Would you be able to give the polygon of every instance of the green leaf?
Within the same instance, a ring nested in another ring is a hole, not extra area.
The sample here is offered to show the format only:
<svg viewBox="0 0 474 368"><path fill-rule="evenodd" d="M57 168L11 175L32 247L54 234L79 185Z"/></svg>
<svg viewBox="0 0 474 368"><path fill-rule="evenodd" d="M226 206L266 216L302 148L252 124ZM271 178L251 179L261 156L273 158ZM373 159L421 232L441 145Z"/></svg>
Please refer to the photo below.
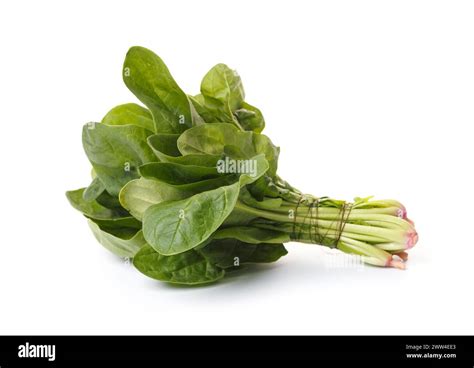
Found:
<svg viewBox="0 0 474 368"><path fill-rule="evenodd" d="M170 200L178 200L190 197L195 194L214 189L234 183L239 179L236 175L228 175L220 177L187 184L177 185L172 185L153 179L148 179L142 178L131 181L123 187L119 195L120 201L123 207L127 209L136 218L141 220L145 211L151 206L155 204Z"/></svg>
<svg viewBox="0 0 474 368"><path fill-rule="evenodd" d="M239 180L239 176L234 174L225 175L210 179L195 182L184 184L176 185L172 185L176 188L191 194L191 195L218 188L219 187L229 185L234 183Z"/></svg>
<svg viewBox="0 0 474 368"><path fill-rule="evenodd" d="M272 210L279 209L283 202L282 198L273 198L263 197L261 201L256 199L246 190L241 190L240 200L249 206L266 210ZM260 182L262 178L259 178L256 182L252 184L252 188L257 182Z"/></svg>
<svg viewBox="0 0 474 368"><path fill-rule="evenodd" d="M142 177L153 179L154 178L160 181L175 185L186 184L204 180L216 178L221 175L217 171L216 167L211 167L191 165L184 165L173 163L165 163L161 162L159 163L150 163L143 165L139 168L139 172Z"/></svg>
<svg viewBox="0 0 474 368"><path fill-rule="evenodd" d="M104 230L111 232L116 232L117 229L124 228L126 232L132 231L136 232L137 229L141 229L141 223L128 214L128 212L122 208L106 208L95 200L91 201L87 201L83 199L84 188L66 192L66 195L71 205L89 219L93 220L94 222Z"/></svg>
<svg viewBox="0 0 474 368"><path fill-rule="evenodd" d="M217 123L213 124L207 124L195 127L184 132L178 139L177 144L178 148L182 155L199 154L223 155L225 146L237 146L248 156L252 156L256 155L251 132L242 132L232 125L223 123Z"/></svg>
<svg viewBox="0 0 474 368"><path fill-rule="evenodd" d="M193 96L188 95L188 99L192 102L191 103L195 110L201 117L205 123L213 123L226 122L219 120L220 117L215 115L214 113L205 106L205 102L204 97L201 93L197 95Z"/></svg>
<svg viewBox="0 0 474 368"><path fill-rule="evenodd" d="M221 155L194 154L182 156L177 146L177 141L180 135L181 134L157 134L147 137L148 144L160 161L164 162L168 162L186 165L193 165L200 166L215 167L217 162L221 157Z"/></svg>
<svg viewBox="0 0 474 368"><path fill-rule="evenodd" d="M245 95L241 79L237 72L230 69L226 64L217 64L205 75L201 83L201 93L204 97L204 100L217 107L221 110L232 115L232 111L239 109L244 101Z"/></svg>
<svg viewBox="0 0 474 368"><path fill-rule="evenodd" d="M197 104L197 111L202 111L205 121L209 114L205 112L211 113L217 121L229 123L236 125L240 129L241 127L238 120L234 115L234 111L241 108L244 100L244 91L241 80L239 75L224 64L216 64L204 77L201 84L201 93L203 97L201 108ZM203 111L205 108L206 112Z"/></svg>
<svg viewBox="0 0 474 368"><path fill-rule="evenodd" d="M280 150L279 147L275 146L267 136L260 134L252 133L253 143L254 149L257 154L263 153L269 164L269 168L268 173L269 176L274 177L276 174L278 163L278 159Z"/></svg>
<svg viewBox="0 0 474 368"><path fill-rule="evenodd" d="M148 208L143 216L143 228L145 239L159 253L165 255L179 254L195 247L204 241L218 228L233 209L237 200L240 186L238 182L234 184L197 194L184 200L159 203Z"/></svg>
<svg viewBox="0 0 474 368"><path fill-rule="evenodd" d="M268 170L268 164L263 155L259 155L254 158L258 170L254 176L242 173L236 183L199 193L180 201L171 201L159 203L148 208L145 212L143 218L143 228L145 239L159 253L165 255L178 254L193 248L205 241L224 221L232 211L239 195L240 187L248 184L256 180Z"/></svg>
<svg viewBox="0 0 474 368"><path fill-rule="evenodd" d="M265 243L274 244L282 243L290 241L290 237L287 233L274 230L243 226L238 226L234 227L230 227L217 230L212 236L213 239L226 239L231 238L236 239L243 242L253 244Z"/></svg>
<svg viewBox="0 0 474 368"><path fill-rule="evenodd" d="M96 199L104 192L105 188L104 184L102 182L99 177L96 176L92 181L90 185L84 190L83 195L83 199L87 201L91 201Z"/></svg>
<svg viewBox="0 0 474 368"><path fill-rule="evenodd" d="M221 155L193 154L182 156L177 147L177 140L180 134L157 134L148 137L148 143L158 159L163 162L168 162L186 165L191 165L215 167L217 162L221 157Z"/></svg>
<svg viewBox="0 0 474 368"><path fill-rule="evenodd" d="M164 158L163 162L168 160L165 159L169 156L176 157L182 156L177 146L177 140L181 134L156 134L148 137L147 141L150 147L160 160L162 160L162 155Z"/></svg>
<svg viewBox="0 0 474 368"><path fill-rule="evenodd" d="M105 116L102 120L102 124L109 125L135 125L143 128L151 132L154 132L154 125L153 118L150 112L145 108L137 104L133 103L129 103L127 104L119 105L111 109Z"/></svg>
<svg viewBox="0 0 474 368"><path fill-rule="evenodd" d="M129 181L138 177L138 167L145 163L149 162L156 161L156 158L146 141L147 137L150 133L143 128L133 125L124 125L110 126L99 123L95 124L86 124L83 129L83 133L82 137L84 149L97 175L105 186L106 190L111 194L117 196L121 188Z"/></svg>
<svg viewBox="0 0 474 368"><path fill-rule="evenodd" d="M245 159L247 158L247 154L239 147L234 145L225 145L224 148L224 155L230 157L228 158L237 159Z"/></svg>
<svg viewBox="0 0 474 368"><path fill-rule="evenodd" d="M222 269L210 263L199 253L193 250L188 251L180 254L169 256L162 255L158 253L150 246L146 244L135 256L133 262L134 266L142 273L154 279L171 283L179 284L194 285L214 282L222 278L225 273Z"/></svg>
<svg viewBox="0 0 474 368"><path fill-rule="evenodd" d="M132 233L136 233L136 231L141 229L142 225L140 221L133 217L132 216L120 217L105 220L103 219L97 219L92 217L86 216L88 218L98 225L101 229L110 233L116 235L120 237Z"/></svg>
<svg viewBox="0 0 474 368"><path fill-rule="evenodd" d="M198 154L221 155L225 153L225 148L232 146L239 147L239 152L246 155L247 159L263 153L270 166L268 173L271 177L276 174L279 151L279 148L273 145L269 138L264 135L251 132L246 132L240 131L232 125L223 123L216 123L214 124L207 124L194 127L189 129L180 136L177 143L179 150L183 155Z"/></svg>
<svg viewBox="0 0 474 368"><path fill-rule="evenodd" d="M209 262L223 268L227 268L239 266L243 264L254 263L268 263L276 261L281 257L287 254L287 251L283 245L284 244L248 244L235 239L223 239L221 240L214 240L204 247L198 250Z"/></svg>
<svg viewBox="0 0 474 368"><path fill-rule="evenodd" d="M84 194L85 188L74 190L66 192L67 199L74 208L82 213L87 217L102 220L110 220L122 217L126 217L127 215L126 211L121 210L117 209L112 209L105 207L97 202L97 200L87 201L83 198Z"/></svg>
<svg viewBox="0 0 474 368"><path fill-rule="evenodd" d="M117 196L113 196L108 193L107 191L103 191L96 199L97 202L103 206L107 208L116 210L120 211L124 210L119 201Z"/></svg>
<svg viewBox="0 0 474 368"><path fill-rule="evenodd" d="M240 124L244 130L251 131L259 133L264 129L265 125L265 121L261 112L259 109L245 102L243 102L240 109L234 111L234 114L237 118Z"/></svg>
<svg viewBox="0 0 474 368"><path fill-rule="evenodd" d="M191 101L188 95L187 96L188 102L190 107L192 120L193 125L201 125L206 123L206 122L199 113L192 102Z"/></svg>
<svg viewBox="0 0 474 368"><path fill-rule="evenodd" d="M91 221L89 221L89 225L97 241L101 244L107 249L116 255L122 257L132 258L146 243L141 230L137 232L136 229L133 235L128 233L127 235L123 234L120 238L120 236L113 235L107 232L102 230L98 225Z"/></svg>
<svg viewBox="0 0 474 368"><path fill-rule="evenodd" d="M266 197L270 197L276 200L280 199L280 195L282 194L279 189L275 184L272 178L273 177L265 176L260 178L250 186L249 185L248 190L251 194L259 203L264 201Z"/></svg>
<svg viewBox="0 0 474 368"><path fill-rule="evenodd" d="M277 261L281 257L287 254L288 252L283 244L260 244L256 246L256 247L254 252L248 258L243 260L243 263L269 263Z"/></svg>
<svg viewBox="0 0 474 368"><path fill-rule="evenodd" d="M122 239L127 240L133 237L137 232L141 230L141 226L137 226L129 227L126 224L118 223L113 224L109 223L102 223L102 221L93 219L87 219L91 222L98 226L100 230L109 234L115 237ZM130 218L135 221L137 219Z"/></svg>
<svg viewBox="0 0 474 368"><path fill-rule="evenodd" d="M256 214L250 214L248 211L241 209L237 204L234 209L230 215L229 215L221 226L222 227L246 226L252 224L250 223L260 217ZM245 189L241 188L241 191Z"/></svg>
<svg viewBox="0 0 474 368"><path fill-rule="evenodd" d="M240 130L253 131L259 133L265 128L265 122L263 116L259 109L249 104L244 101L245 95L240 76L234 71L223 64L218 64L209 71L204 78L201 84L201 94L189 98L197 111L207 123L216 123L221 122L235 124Z"/></svg>
<svg viewBox="0 0 474 368"><path fill-rule="evenodd" d="M123 79L128 88L135 94L138 99L146 105L153 115L156 133L179 133L194 125L191 106L186 94L180 88L171 75L168 69L164 63L158 56L148 49L141 47L132 47L128 52L125 59L123 67Z"/></svg>
<svg viewBox="0 0 474 368"><path fill-rule="evenodd" d="M141 178L130 181L123 187L119 195L120 203L137 219L141 220L146 210L153 205L161 202L173 200L179 200L188 197L192 194L165 183L149 179Z"/></svg>

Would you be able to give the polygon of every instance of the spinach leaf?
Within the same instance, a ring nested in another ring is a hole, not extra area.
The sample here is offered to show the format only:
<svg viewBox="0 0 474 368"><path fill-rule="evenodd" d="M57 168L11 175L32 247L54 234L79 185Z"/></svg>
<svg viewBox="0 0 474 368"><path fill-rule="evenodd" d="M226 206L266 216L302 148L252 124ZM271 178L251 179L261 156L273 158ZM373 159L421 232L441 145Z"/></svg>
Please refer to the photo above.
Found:
<svg viewBox="0 0 474 368"><path fill-rule="evenodd" d="M166 134L167 135L159 134L148 136L148 144L155 154L158 159L163 162L168 162L186 165L192 165L214 167L216 166L218 160L222 158L221 155L193 154L182 156L177 147L177 140L180 135Z"/></svg>
<svg viewBox="0 0 474 368"><path fill-rule="evenodd" d="M119 201L118 197L110 195L105 189L95 200L101 205L107 208L116 210L120 211L124 210Z"/></svg>
<svg viewBox="0 0 474 368"><path fill-rule="evenodd" d="M146 243L141 230L130 233L123 233L118 236L107 232L101 229L98 225L91 221L89 221L89 225L97 241L114 254L120 257L132 258Z"/></svg>
<svg viewBox="0 0 474 368"><path fill-rule="evenodd" d="M113 229L126 228L126 232L130 229L141 229L141 223L131 216L129 214L124 208L113 208L113 209L105 207L95 200L89 201L84 200L84 188L66 192L66 195L71 205L89 219L92 220L103 229Z"/></svg>
<svg viewBox="0 0 474 368"><path fill-rule="evenodd" d="M223 239L219 240L215 240L197 251L212 264L219 266L217 267L226 268L237 267L244 264L253 263L268 263L277 261L281 257L287 254L287 251L283 245L284 244L250 244L234 239Z"/></svg>
<svg viewBox="0 0 474 368"><path fill-rule="evenodd" d="M177 146L177 139L179 138L179 134L156 134L148 137L147 141L150 147L156 155L160 160L167 161L167 156L176 157L182 156Z"/></svg>
<svg viewBox="0 0 474 368"><path fill-rule="evenodd" d="M208 283L216 281L223 277L225 273L224 270L211 263L198 252L191 250L175 255L167 256L157 253L151 246L145 245L135 256L133 262L134 266L141 272L151 278L171 283L179 284L194 285Z"/></svg>
<svg viewBox="0 0 474 368"><path fill-rule="evenodd" d="M237 72L232 70L224 64L218 64L209 71L205 76L201 84L201 94L190 98L196 109L207 123L215 123L220 122L235 124L239 129L259 133L265 128L265 122L263 116L260 110L244 101L245 95L241 79Z"/></svg>
<svg viewBox="0 0 474 368"><path fill-rule="evenodd" d="M111 109L105 116L102 120L102 124L109 125L135 125L143 128L153 133L155 129L152 115L147 109L137 104L133 103L129 103L127 104L119 105Z"/></svg>
<svg viewBox="0 0 474 368"><path fill-rule="evenodd" d="M214 124L208 124L197 126L186 131L179 137L177 143L179 151L184 155L195 154L221 155L225 153L225 148L233 146L238 147L241 154L245 154L247 159L259 154L264 154L270 166L268 172L271 177L276 174L279 151L279 148L273 145L269 138L264 135L251 132L246 132L240 131L232 125L223 123L216 123Z"/></svg>
<svg viewBox="0 0 474 368"><path fill-rule="evenodd" d="M96 176L92 181L90 185L84 190L83 195L83 199L87 201L91 201L96 199L104 192L105 188L104 184L102 182L99 177Z"/></svg>
<svg viewBox="0 0 474 368"><path fill-rule="evenodd" d="M224 221L231 214L239 195L240 187L248 184L256 180L268 170L268 164L263 155L259 155L254 158L258 170L255 176L241 174L237 183L193 195L185 200L163 202L149 207L145 212L143 218L143 228L145 239L159 253L165 255L177 254L193 248L205 241Z"/></svg>
<svg viewBox="0 0 474 368"><path fill-rule="evenodd" d="M248 187L249 192L254 198L260 202L262 202L269 197L278 200L280 197L280 192L276 186L272 178L268 176L264 176Z"/></svg>
<svg viewBox="0 0 474 368"><path fill-rule="evenodd" d="M197 95L193 96L188 95L188 98L193 106L195 110L201 117L205 123L215 123L224 122L220 120L218 116L214 115L212 111L211 111L206 107L204 97L201 93ZM233 120L232 123L234 123Z"/></svg>
<svg viewBox="0 0 474 368"><path fill-rule="evenodd" d="M129 181L138 177L138 167L145 163L149 162L156 161L156 158L146 142L149 132L143 128L133 125L124 125L110 126L99 123L95 124L86 124L83 129L83 143L84 149L95 171L108 192L113 195L117 196L121 188Z"/></svg>
<svg viewBox="0 0 474 368"><path fill-rule="evenodd" d="M177 185L182 184L186 184L204 180L216 178L220 175L215 167L211 167L191 165L185 165L173 163L161 163L150 163L143 165L139 168L139 172L142 177L149 178L154 178L167 183Z"/></svg>
<svg viewBox="0 0 474 368"><path fill-rule="evenodd" d="M240 124L244 130L251 131L258 133L262 132L265 126L265 121L263 115L259 109L245 102L243 102L240 108L234 111L234 114L237 118Z"/></svg>
<svg viewBox="0 0 474 368"><path fill-rule="evenodd" d="M262 200L258 200L253 197L248 190L242 190L240 196L240 200L244 203L252 207L267 210L274 210L280 208L283 203L282 198L270 198L262 196ZM262 177L250 186L250 188L254 188L254 185L261 181ZM263 193L265 190L263 187Z"/></svg>
<svg viewBox="0 0 474 368"><path fill-rule="evenodd" d="M159 180L141 178L131 181L122 188L119 197L123 207L129 210L134 217L141 220L145 211L151 206L155 204L170 200L177 200L187 198L195 194L232 184L239 180L237 175L226 175L220 177L186 184L172 185Z"/></svg>
<svg viewBox="0 0 474 368"><path fill-rule="evenodd" d="M167 255L179 254L195 247L207 239L222 223L234 208L239 192L239 182L234 184L197 194L184 200L159 203L150 207L145 211L143 219L143 230L146 241L160 254Z"/></svg>
<svg viewBox="0 0 474 368"><path fill-rule="evenodd" d="M99 203L95 200L89 201L84 199L85 188L69 191L66 192L66 196L69 202L74 208L82 213L86 216L90 218L108 220L123 217L127 217L127 212L123 210L117 209L111 209L104 206Z"/></svg>
<svg viewBox="0 0 474 368"><path fill-rule="evenodd" d="M161 59L151 51L142 47L133 47L128 51L123 67L123 79L128 88L135 94L137 98L147 106L153 116L156 133L179 133L194 125L191 106L186 94L182 91L171 75L168 69Z"/></svg>
<svg viewBox="0 0 474 368"><path fill-rule="evenodd" d="M240 128L240 125L233 113L236 110L241 108L245 95L241 79L237 72L232 70L224 64L216 64L204 77L201 84L201 93L204 99L204 104L207 109L222 122L232 123Z"/></svg>
<svg viewBox="0 0 474 368"><path fill-rule="evenodd" d="M146 210L153 205L161 202L173 200L179 200L188 197L192 194L180 189L162 182L155 180L141 178L130 181L123 187L119 195L120 203L137 219L141 220Z"/></svg>
<svg viewBox="0 0 474 368"><path fill-rule="evenodd" d="M234 227L230 227L218 229L212 236L212 239L223 239L232 238L246 243L255 244L266 243L275 244L282 243L290 241L290 237L287 233L274 230L257 228L256 227L240 226L236 226Z"/></svg>
<svg viewBox="0 0 474 368"><path fill-rule="evenodd" d="M224 154L224 150L225 146L236 146L250 158L256 154L253 144L251 132L242 132L232 125L223 123L216 123L214 124L207 124L195 127L181 134L177 142L178 148L182 155L197 154L201 154L220 155Z"/></svg>

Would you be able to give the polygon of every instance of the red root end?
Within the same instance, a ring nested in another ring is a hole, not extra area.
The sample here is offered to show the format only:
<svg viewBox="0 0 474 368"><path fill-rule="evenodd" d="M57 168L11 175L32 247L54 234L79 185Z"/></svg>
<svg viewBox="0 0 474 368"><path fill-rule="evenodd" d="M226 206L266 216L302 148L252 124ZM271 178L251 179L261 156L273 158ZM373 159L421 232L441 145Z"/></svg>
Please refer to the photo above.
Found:
<svg viewBox="0 0 474 368"><path fill-rule="evenodd" d="M408 222L414 227L415 225L414 221L413 221L410 219L406 217L404 219Z"/></svg>
<svg viewBox="0 0 474 368"><path fill-rule="evenodd" d="M407 235L406 249L409 249L414 247L418 240L418 235L416 231L410 231Z"/></svg>
<svg viewBox="0 0 474 368"><path fill-rule="evenodd" d="M407 212L405 207L404 206L400 206L402 207L399 207L397 211L397 215L398 217L403 219L407 219Z"/></svg>
<svg viewBox="0 0 474 368"><path fill-rule="evenodd" d="M408 259L408 253L406 252L400 252L395 254L394 255L398 257L403 261L406 262Z"/></svg>
<svg viewBox="0 0 474 368"><path fill-rule="evenodd" d="M406 269L405 264L404 265L403 261L397 260L392 258L388 260L387 265L388 267L392 267L404 270Z"/></svg>

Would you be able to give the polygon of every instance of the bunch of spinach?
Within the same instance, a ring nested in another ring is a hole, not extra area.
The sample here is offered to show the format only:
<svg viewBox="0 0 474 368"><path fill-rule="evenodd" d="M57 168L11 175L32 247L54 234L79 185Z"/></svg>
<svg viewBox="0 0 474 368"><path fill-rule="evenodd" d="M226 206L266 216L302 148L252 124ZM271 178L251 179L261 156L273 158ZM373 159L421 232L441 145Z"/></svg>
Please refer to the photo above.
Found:
<svg viewBox="0 0 474 368"><path fill-rule="evenodd" d="M238 74L223 64L216 65L203 77L200 94L191 96L182 91L161 59L150 50L133 46L127 53L123 67L123 79L126 85L146 107L133 103L116 106L107 113L101 122L85 124L82 133L84 150L92 166L92 180L88 187L66 192L70 203L86 217L97 240L106 248L118 256L132 258L134 266L145 275L166 282L192 285L213 282L223 277L227 271L244 269L244 264L274 262L287 253L283 243L293 240L336 247L346 252L360 255L366 262L377 265L401 265L392 256L396 254L403 258L408 241L416 242L414 228L400 211L405 208L395 201L371 201L367 199L357 199L346 219L341 214L346 202L304 195L277 175L279 150L263 132L265 121L259 109L246 102L242 82ZM254 171L237 170L238 164L252 166Z"/></svg>

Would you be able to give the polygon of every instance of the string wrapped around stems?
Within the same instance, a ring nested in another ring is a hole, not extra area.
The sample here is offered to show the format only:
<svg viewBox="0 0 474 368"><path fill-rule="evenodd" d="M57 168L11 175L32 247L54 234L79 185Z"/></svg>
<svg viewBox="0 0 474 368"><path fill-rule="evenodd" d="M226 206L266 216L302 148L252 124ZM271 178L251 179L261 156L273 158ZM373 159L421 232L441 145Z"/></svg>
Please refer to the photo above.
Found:
<svg viewBox="0 0 474 368"><path fill-rule="evenodd" d="M300 240L305 227L308 226L308 240L312 243L326 245L332 248L337 248L339 242L343 233L345 226L348 221L352 208L352 204L344 202L340 209L338 219L333 221L331 225L323 235L319 223L319 217L320 199L316 198L309 204L307 212L300 224L297 220L298 211L302 202L306 200L303 195L296 204L293 216L293 225L292 238L296 241ZM332 226L337 220L336 232L336 236L329 241L328 235ZM307 218L309 223L306 225ZM298 225L298 232L296 231Z"/></svg>

